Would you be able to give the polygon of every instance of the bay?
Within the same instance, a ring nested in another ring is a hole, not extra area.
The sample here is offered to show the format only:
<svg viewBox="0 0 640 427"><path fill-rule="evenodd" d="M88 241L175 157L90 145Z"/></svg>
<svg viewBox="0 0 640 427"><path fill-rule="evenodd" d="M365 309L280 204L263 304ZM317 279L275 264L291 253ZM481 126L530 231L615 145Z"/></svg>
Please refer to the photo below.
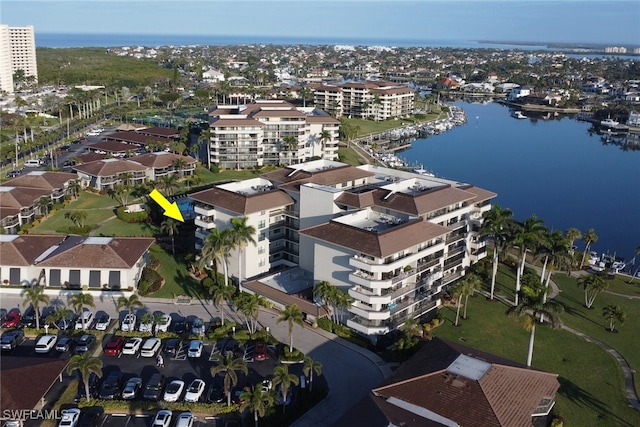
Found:
<svg viewBox="0 0 640 427"><path fill-rule="evenodd" d="M468 120L466 124L443 133L414 141L411 148L398 155L412 164L420 164L439 176L466 182L499 193L494 202L513 210L515 219L522 220L534 214L543 220L548 228L564 231L573 226L583 232L590 228L594 229L600 240L591 246L595 250L625 257L628 262L633 258L636 247L640 246L640 150L614 144L621 138L608 138L588 132L592 125L567 116L544 119L516 119L511 117L509 108L497 103L470 103L459 101L452 103L465 110ZM579 241L575 245L583 248L583 242Z"/></svg>

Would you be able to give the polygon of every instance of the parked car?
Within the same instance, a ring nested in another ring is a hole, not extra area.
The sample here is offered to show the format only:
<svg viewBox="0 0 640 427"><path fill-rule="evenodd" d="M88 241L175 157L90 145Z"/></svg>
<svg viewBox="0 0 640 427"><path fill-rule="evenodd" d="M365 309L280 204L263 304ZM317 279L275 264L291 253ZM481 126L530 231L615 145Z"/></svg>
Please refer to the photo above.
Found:
<svg viewBox="0 0 640 427"><path fill-rule="evenodd" d="M180 413L176 421L175 427L192 427L194 423L195 418L191 412L184 412Z"/></svg>
<svg viewBox="0 0 640 427"><path fill-rule="evenodd" d="M166 341L164 347L164 353L171 356L175 357L180 348L181 344L180 340L175 338L171 338Z"/></svg>
<svg viewBox="0 0 640 427"><path fill-rule="evenodd" d="M177 402L180 398L184 389L185 383L181 380L173 380L168 384L166 388L163 396L163 400L167 402Z"/></svg>
<svg viewBox="0 0 640 427"><path fill-rule="evenodd" d="M158 411L152 423L152 427L169 427L171 420L172 416L172 412L169 410L161 410L159 411Z"/></svg>
<svg viewBox="0 0 640 427"><path fill-rule="evenodd" d="M75 325L75 330L85 330L90 328L93 322L94 315L91 310L85 308L79 316L77 317Z"/></svg>
<svg viewBox="0 0 640 427"><path fill-rule="evenodd" d="M143 398L149 400L157 401L161 396L165 381L165 376L159 373L154 373L151 377L145 386L143 394Z"/></svg>
<svg viewBox="0 0 640 427"><path fill-rule="evenodd" d="M17 309L12 309L7 315L2 325L3 328L15 328L20 326L21 316L22 318L20 311Z"/></svg>
<svg viewBox="0 0 640 427"><path fill-rule="evenodd" d="M61 411L61 418L59 422L58 427L77 427L81 412L79 408L70 408Z"/></svg>
<svg viewBox="0 0 640 427"><path fill-rule="evenodd" d="M136 315L134 314L126 314L121 324L121 329L123 332L126 331L133 331L135 330L136 320Z"/></svg>
<svg viewBox="0 0 640 427"><path fill-rule="evenodd" d="M36 311L31 304L27 309L22 315L20 322L20 326L23 327L33 328L36 327ZM37 318L42 319L40 311Z"/></svg>
<svg viewBox="0 0 640 427"><path fill-rule="evenodd" d="M110 324L111 320L111 316L108 314L104 313L97 318L94 326L96 330L102 331L106 331L108 328Z"/></svg>
<svg viewBox="0 0 640 427"><path fill-rule="evenodd" d="M204 391L206 386L205 382L201 379L194 379L187 388L184 399L185 402L198 402L200 399Z"/></svg>
<svg viewBox="0 0 640 427"><path fill-rule="evenodd" d="M80 353L89 351L92 349L96 342L96 338L94 335L90 334L86 334L81 336L77 343L76 348L76 352Z"/></svg>
<svg viewBox="0 0 640 427"><path fill-rule="evenodd" d="M121 336L114 335L107 343L104 349L104 353L107 355L118 355L122 352L125 341L125 337Z"/></svg>
<svg viewBox="0 0 640 427"><path fill-rule="evenodd" d="M142 379L138 377L133 377L128 380L123 389L122 394L122 398L126 400L136 399L142 387Z"/></svg>
<svg viewBox="0 0 640 427"><path fill-rule="evenodd" d="M220 377L216 376L213 381L208 391L206 399L207 403L217 403L224 402L226 398L224 391L223 383Z"/></svg>
<svg viewBox="0 0 640 427"><path fill-rule="evenodd" d="M147 338L144 342L141 348L140 352L140 356L145 357L154 357L160 349L161 345L161 340L157 338Z"/></svg>
<svg viewBox="0 0 640 427"><path fill-rule="evenodd" d="M143 341L143 339L138 337L132 337L127 339L123 347L122 352L123 354L132 355L133 355L137 354Z"/></svg>
<svg viewBox="0 0 640 427"><path fill-rule="evenodd" d="M23 171L22 169L17 169L19 170L13 170L8 172L7 175L8 178L12 178L17 177L21 175Z"/></svg>
<svg viewBox="0 0 640 427"><path fill-rule="evenodd" d="M2 308L0 308L0 326L4 321L8 313L6 309Z"/></svg>
<svg viewBox="0 0 640 427"><path fill-rule="evenodd" d="M203 349L203 342L200 340L192 340L190 343L188 350L187 355L190 358L197 358L201 357Z"/></svg>
<svg viewBox="0 0 640 427"><path fill-rule="evenodd" d="M3 351L10 351L14 349L19 345L25 340L24 331L19 329L5 331L2 335L0 339L0 349Z"/></svg>
<svg viewBox="0 0 640 427"><path fill-rule="evenodd" d="M80 418L78 423L78 427L99 427L102 416L104 414L104 410L100 407L93 407L81 413Z"/></svg>
<svg viewBox="0 0 640 427"><path fill-rule="evenodd" d="M191 327L191 334L199 336L203 336L205 331L205 325L203 319L196 317L193 321L193 323Z"/></svg>
<svg viewBox="0 0 640 427"><path fill-rule="evenodd" d="M167 314L161 313L157 313L159 314L158 318L158 322L156 324L156 332L167 332L172 321L171 317Z"/></svg>
<svg viewBox="0 0 640 427"><path fill-rule="evenodd" d="M267 359L267 346L265 342L259 341L258 341L255 346L254 355L254 360L258 361L262 361Z"/></svg>
<svg viewBox="0 0 640 427"><path fill-rule="evenodd" d="M60 330L66 330L74 328L75 324L75 320L76 316L73 312L69 311L70 312L67 312L63 319L58 320L57 324L56 322L56 327Z"/></svg>
<svg viewBox="0 0 640 427"><path fill-rule="evenodd" d="M91 397L96 397L99 389L100 383L100 378L97 374L92 372L89 376L88 384L89 386L89 393ZM86 398L86 392L85 387L83 381L79 381L78 386L77 394L74 399L75 402L80 402L81 398Z"/></svg>
<svg viewBox="0 0 640 427"><path fill-rule="evenodd" d="M57 341L57 336L52 334L45 334L40 337L36 343L35 348L35 352L41 354L46 354L50 352L54 348Z"/></svg>
<svg viewBox="0 0 640 427"><path fill-rule="evenodd" d="M186 332L186 322L184 318L180 318L174 323L173 328L174 333L180 335Z"/></svg>
<svg viewBox="0 0 640 427"><path fill-rule="evenodd" d="M149 321L147 322L143 322L143 320L144 316L142 316L140 322L138 326L138 331L141 332L152 332L153 330L154 322L153 317L149 316Z"/></svg>
<svg viewBox="0 0 640 427"><path fill-rule="evenodd" d="M105 379L100 389L98 396L101 399L105 400L109 400L118 399L120 395L120 391L122 387L122 373L118 371L114 371Z"/></svg>
<svg viewBox="0 0 640 427"><path fill-rule="evenodd" d="M75 340L71 337L67 336L63 336L58 339L58 340L55 347L56 351L63 352L71 351L73 350L75 345Z"/></svg>

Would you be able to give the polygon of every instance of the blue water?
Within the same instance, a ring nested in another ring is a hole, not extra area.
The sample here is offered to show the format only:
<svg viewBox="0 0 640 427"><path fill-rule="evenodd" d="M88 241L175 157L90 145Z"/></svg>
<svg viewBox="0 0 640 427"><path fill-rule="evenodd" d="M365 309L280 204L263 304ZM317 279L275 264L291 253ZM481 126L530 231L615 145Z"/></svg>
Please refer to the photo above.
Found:
<svg viewBox="0 0 640 427"><path fill-rule="evenodd" d="M617 145L603 143L600 135L589 135L590 124L567 117L556 120L515 119L510 116L508 108L497 103L479 104L456 102L467 114L467 123L442 134L415 141L410 149L399 155L413 164L421 164L439 176L468 182L498 193L496 203L513 210L515 218L521 220L535 213L549 228L563 230L574 227L582 231L593 228L600 239L591 247L600 252L614 252L630 261L640 243L640 151L624 151ZM578 240L577 246L582 247L583 243Z"/></svg>

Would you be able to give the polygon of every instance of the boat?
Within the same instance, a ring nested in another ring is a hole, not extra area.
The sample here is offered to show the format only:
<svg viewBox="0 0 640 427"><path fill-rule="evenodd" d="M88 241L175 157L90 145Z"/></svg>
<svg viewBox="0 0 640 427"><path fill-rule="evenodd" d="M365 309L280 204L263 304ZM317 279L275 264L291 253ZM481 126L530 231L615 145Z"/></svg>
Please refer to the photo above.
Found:
<svg viewBox="0 0 640 427"><path fill-rule="evenodd" d="M511 113L511 116L517 119L525 119L527 118L520 110L516 110Z"/></svg>
<svg viewBox="0 0 640 427"><path fill-rule="evenodd" d="M600 123L601 126L609 128L615 128L619 126L620 124L619 122L609 117L609 118L602 120Z"/></svg>

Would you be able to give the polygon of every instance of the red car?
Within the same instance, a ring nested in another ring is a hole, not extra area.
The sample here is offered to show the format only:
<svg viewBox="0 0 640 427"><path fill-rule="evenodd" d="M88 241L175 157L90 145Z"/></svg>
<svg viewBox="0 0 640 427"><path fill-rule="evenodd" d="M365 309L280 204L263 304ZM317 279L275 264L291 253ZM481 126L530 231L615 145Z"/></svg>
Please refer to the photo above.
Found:
<svg viewBox="0 0 640 427"><path fill-rule="evenodd" d="M267 346L265 342L260 341L256 343L254 355L254 360L259 361L261 361L266 360L267 356Z"/></svg>
<svg viewBox="0 0 640 427"><path fill-rule="evenodd" d="M103 352L107 355L116 355L116 356L120 354L124 345L126 341L125 337L121 336L113 336L106 345Z"/></svg>
<svg viewBox="0 0 640 427"><path fill-rule="evenodd" d="M3 328L14 328L18 327L22 318L21 314L19 310L14 310L7 314L7 316L4 321L2 325Z"/></svg>

